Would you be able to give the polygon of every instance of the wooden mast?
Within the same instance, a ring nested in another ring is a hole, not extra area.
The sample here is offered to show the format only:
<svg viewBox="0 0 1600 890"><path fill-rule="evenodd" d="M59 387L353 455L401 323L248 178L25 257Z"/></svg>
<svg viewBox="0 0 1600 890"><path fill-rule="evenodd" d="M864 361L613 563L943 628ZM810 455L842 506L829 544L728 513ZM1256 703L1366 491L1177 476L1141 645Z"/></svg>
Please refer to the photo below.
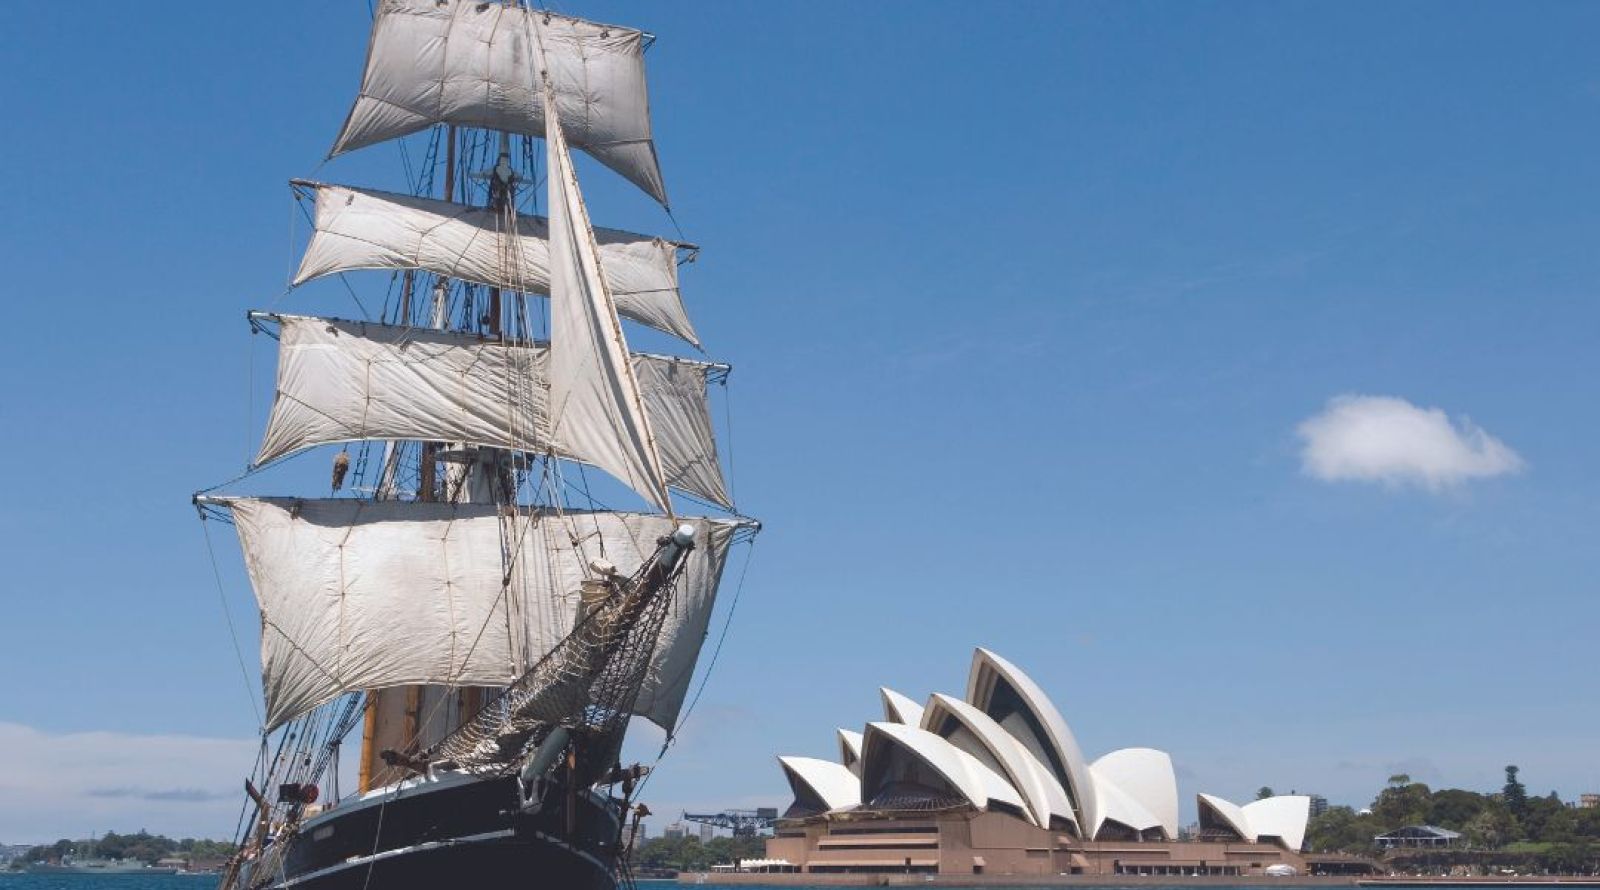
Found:
<svg viewBox="0 0 1600 890"><path fill-rule="evenodd" d="M423 686L413 685L397 688L367 691L359 775L359 792L364 793L401 777L392 767L383 761L381 754L385 749L405 751L417 741L422 727ZM431 502L437 499L437 467L438 443L423 442L420 449L417 501ZM454 201L458 135L455 124L446 127L446 143L443 200ZM405 324L412 323L409 315L412 280L408 271L404 292ZM446 295L447 281L441 278L436 284L436 299L443 300ZM447 316L436 307L430 307L430 321Z"/></svg>

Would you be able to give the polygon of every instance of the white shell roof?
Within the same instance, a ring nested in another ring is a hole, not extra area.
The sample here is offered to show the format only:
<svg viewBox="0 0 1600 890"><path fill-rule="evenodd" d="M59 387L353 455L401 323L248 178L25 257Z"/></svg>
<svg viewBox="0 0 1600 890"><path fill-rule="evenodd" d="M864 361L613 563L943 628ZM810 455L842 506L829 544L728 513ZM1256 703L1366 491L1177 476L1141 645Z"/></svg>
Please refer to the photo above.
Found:
<svg viewBox="0 0 1600 890"><path fill-rule="evenodd" d="M1036 825L1049 829L1052 815L1071 822L1075 831L1078 827L1067 795L1050 771L989 716L969 703L945 694L933 694L924 709L923 728L936 734L947 717L956 719L986 750L990 758L1000 765L1005 777L1027 802L1027 808Z"/></svg>
<svg viewBox="0 0 1600 890"><path fill-rule="evenodd" d="M1200 792L1197 796L1197 804L1203 815L1208 810L1230 827L1243 839L1252 842L1256 840L1256 834L1251 828L1249 819L1240 807L1220 797Z"/></svg>
<svg viewBox="0 0 1600 890"><path fill-rule="evenodd" d="M1248 841L1258 841L1266 837L1279 838L1289 850L1299 850L1303 843L1309 817L1310 797L1303 795L1280 795L1254 801L1241 807L1217 796L1202 793L1197 796L1201 810L1208 808Z"/></svg>
<svg viewBox="0 0 1600 890"><path fill-rule="evenodd" d="M968 681L967 700L984 712L990 712L990 700L994 687L993 678L1004 679L1016 692L1048 737L1039 741L1050 746L1064 767L1066 776L1057 776L1077 804L1077 825L1095 825L1100 822L1093 779L1075 738L1055 706L1034 681L1014 665L987 649L976 648ZM1002 721L1002 725L1026 746L1028 733ZM1037 751L1030 751L1044 764L1049 765L1049 759Z"/></svg>
<svg viewBox="0 0 1600 890"><path fill-rule="evenodd" d="M1241 809L1258 839L1267 836L1277 837L1291 850L1299 850L1303 844L1310 813L1310 797L1303 795L1281 795L1262 799L1244 805Z"/></svg>
<svg viewBox="0 0 1600 890"><path fill-rule="evenodd" d="M795 756L780 756L778 759L797 797L801 796L800 787L795 783L801 783L832 810L842 809L859 805L861 788L860 781L854 773L839 763L815 758Z"/></svg>
<svg viewBox="0 0 1600 890"><path fill-rule="evenodd" d="M1156 819L1168 838L1176 838L1178 834L1179 812L1177 783L1170 755L1152 748L1127 748L1111 752L1094 761L1090 768L1099 786L1109 783L1124 792ZM1093 828L1097 833L1100 825Z"/></svg>
<svg viewBox="0 0 1600 890"><path fill-rule="evenodd" d="M1089 836L1097 839L1101 829L1107 821L1114 821L1140 832L1163 827L1159 819L1148 811L1136 798L1091 768L1092 778L1095 784L1099 816Z"/></svg>
<svg viewBox="0 0 1600 890"><path fill-rule="evenodd" d="M836 730L840 753L840 762L859 777L860 771L860 762L862 742L862 733L840 728Z"/></svg>
<svg viewBox="0 0 1600 890"><path fill-rule="evenodd" d="M892 722L914 727L920 726L923 714L923 708L910 698L887 687L880 687L879 691L884 710L885 720Z"/></svg>
<svg viewBox="0 0 1600 890"><path fill-rule="evenodd" d="M1019 794L1004 778L971 755L957 748L938 735L915 727L889 722L868 723L863 745L864 762L862 772L863 777L877 773L873 758L899 756L899 752L915 757L943 778L976 808L987 809L991 801L1003 803L1025 811L1026 805ZM879 789L866 787L862 784L860 798L871 799ZM891 744L875 744L878 738L885 738Z"/></svg>

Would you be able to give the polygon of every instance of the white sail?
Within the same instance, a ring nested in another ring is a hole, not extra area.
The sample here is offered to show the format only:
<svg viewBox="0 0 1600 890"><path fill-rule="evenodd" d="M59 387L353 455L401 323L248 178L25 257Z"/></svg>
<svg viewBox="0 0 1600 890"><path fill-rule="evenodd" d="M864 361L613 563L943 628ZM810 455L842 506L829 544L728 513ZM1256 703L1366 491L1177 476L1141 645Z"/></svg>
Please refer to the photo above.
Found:
<svg viewBox="0 0 1600 890"><path fill-rule="evenodd" d="M558 456L593 464L590 456L549 431L547 366L548 350L544 345L512 345L468 334L297 316L279 316L279 357L275 399L256 464L262 464L306 448L336 442L367 440L445 441L531 452L553 449ZM717 366L695 361L649 355L633 355L632 363L659 448L667 485L712 503L731 508L717 455L707 396L707 377Z"/></svg>
<svg viewBox="0 0 1600 890"><path fill-rule="evenodd" d="M548 164L551 267L551 327L549 363L551 435L592 463L614 475L668 514L672 512L665 475L613 301L601 270L597 248L561 125L549 126L546 138ZM546 89L544 100L549 118L553 95Z"/></svg>
<svg viewBox="0 0 1600 890"><path fill-rule="evenodd" d="M591 22L509 4L476 0L382 0L376 13L360 93L330 154L334 155L445 123L542 137L546 130L535 28L543 31L544 50L561 123L570 141L666 205L667 199L652 139L643 57L646 40L641 31Z"/></svg>
<svg viewBox="0 0 1600 890"><path fill-rule="evenodd" d="M539 216L517 215L516 234L502 234L502 215L492 210L374 190L316 183L296 182L297 187L314 190L316 203L312 235L293 283L297 285L325 275L362 269L416 269L514 291L548 293L550 284L549 221ZM621 315L700 345L681 301L677 267L679 244L656 237L599 228L595 233L605 276Z"/></svg>
<svg viewBox="0 0 1600 890"><path fill-rule="evenodd" d="M413 684L500 685L510 682L570 632L587 561L603 555L629 572L654 553L657 539L676 527L667 517L631 513L521 510L515 523L503 519L503 506L334 499L217 498L210 501L231 508L262 617L261 658L268 727L273 728L345 692ZM683 702L738 521L698 519L696 545L671 605L634 711L670 731ZM512 559L511 570L503 569L502 546ZM505 541L507 529L515 529L516 541Z"/></svg>

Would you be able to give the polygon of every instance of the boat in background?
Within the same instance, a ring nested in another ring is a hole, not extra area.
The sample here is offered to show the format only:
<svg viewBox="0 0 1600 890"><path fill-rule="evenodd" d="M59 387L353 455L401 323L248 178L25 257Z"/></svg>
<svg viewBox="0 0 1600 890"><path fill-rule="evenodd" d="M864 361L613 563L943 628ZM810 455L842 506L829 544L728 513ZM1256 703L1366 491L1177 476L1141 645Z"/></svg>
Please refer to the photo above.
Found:
<svg viewBox="0 0 1600 890"><path fill-rule="evenodd" d="M179 869L171 867L152 866L138 859L108 859L92 857L75 857L67 856L57 863L41 862L30 864L25 871L36 874L79 875L126 875L130 874L153 875L171 875L179 873Z"/></svg>

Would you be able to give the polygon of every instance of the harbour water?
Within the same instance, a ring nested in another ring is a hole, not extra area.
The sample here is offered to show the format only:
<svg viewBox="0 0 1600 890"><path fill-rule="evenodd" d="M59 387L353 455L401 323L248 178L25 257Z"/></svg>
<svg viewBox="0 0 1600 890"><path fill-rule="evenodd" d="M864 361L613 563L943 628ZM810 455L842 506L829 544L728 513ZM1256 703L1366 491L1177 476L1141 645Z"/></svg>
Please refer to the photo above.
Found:
<svg viewBox="0 0 1600 890"><path fill-rule="evenodd" d="M119 874L99 875L37 874L0 871L0 890L215 890L221 877L216 874Z"/></svg>
<svg viewBox="0 0 1600 890"><path fill-rule="evenodd" d="M76 875L34 874L0 871L0 890L216 890L221 876L214 874L140 875ZM1259 890L1263 885L1184 884L1162 882L1139 884L1072 885L1074 890L1127 890L1131 887L1147 887L1151 890ZM739 884L740 890L825 890L836 890L837 885L783 884ZM673 890L696 886L692 880L681 882L670 880L638 880L638 890ZM1453 883L1429 883L1428 888L1483 888L1487 886L1507 887L1503 882ZM930 885L947 890L1008 890L1004 884L986 884L979 888L966 888L958 885L940 882ZM1587 887L1596 887L1596 879L1568 879ZM471 890L469 876L464 876L462 890ZM1291 887L1304 885L1289 881L1278 886ZM1038 890L1039 884L1033 884L1028 890Z"/></svg>

